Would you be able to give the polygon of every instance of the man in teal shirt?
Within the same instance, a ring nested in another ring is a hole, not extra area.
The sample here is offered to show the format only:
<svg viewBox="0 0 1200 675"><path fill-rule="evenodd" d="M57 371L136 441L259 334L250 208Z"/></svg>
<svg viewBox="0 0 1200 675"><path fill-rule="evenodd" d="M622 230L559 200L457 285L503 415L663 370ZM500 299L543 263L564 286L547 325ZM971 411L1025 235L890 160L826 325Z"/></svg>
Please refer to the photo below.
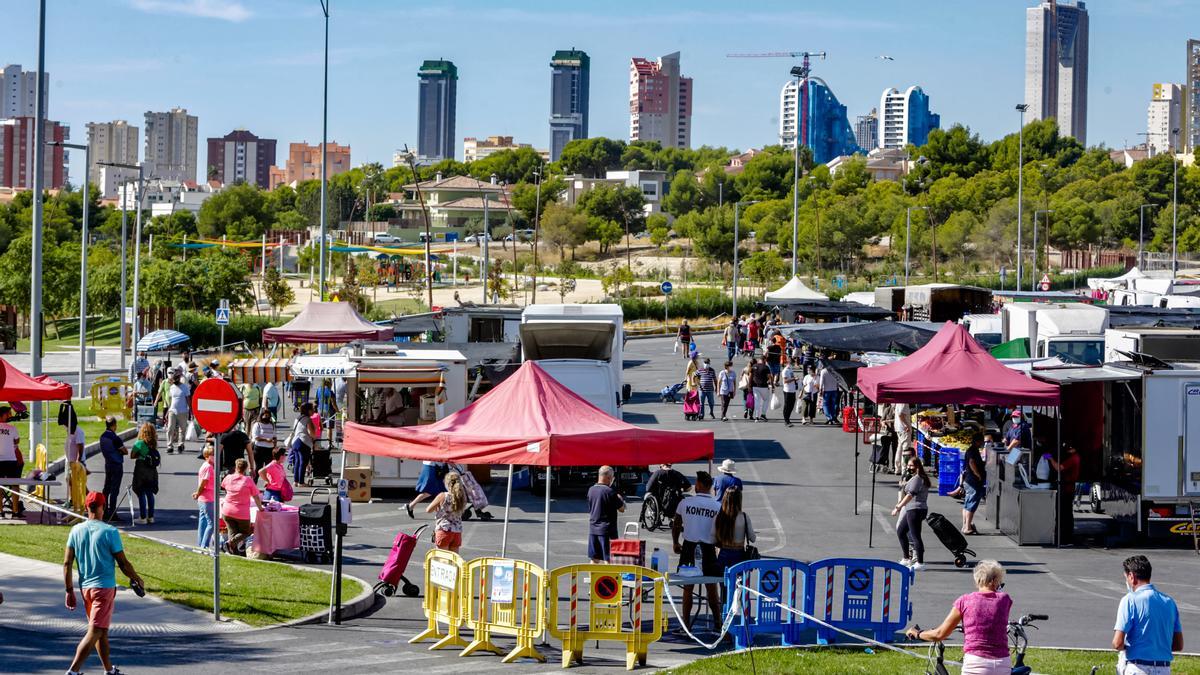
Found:
<svg viewBox="0 0 1200 675"><path fill-rule="evenodd" d="M1159 591L1150 583L1152 567L1145 555L1134 555L1124 561L1123 566L1128 592L1120 602L1114 630L1113 647L1121 653L1118 663L1118 675L1169 675L1174 652L1183 651L1183 637L1179 612L1174 600Z"/></svg>
<svg viewBox="0 0 1200 675"><path fill-rule="evenodd" d="M121 671L111 663L108 634L114 607L116 590L115 567L119 565L123 573L129 578L131 587L140 595L145 592L142 580L124 554L119 531L103 521L105 498L101 492L90 492L85 499L87 520L74 526L70 532L66 547L63 568L67 608L72 611L78 606L73 583L73 567L78 566L80 586L89 625L87 632L79 644L67 675L78 675L89 653L95 648L107 675L121 675Z"/></svg>

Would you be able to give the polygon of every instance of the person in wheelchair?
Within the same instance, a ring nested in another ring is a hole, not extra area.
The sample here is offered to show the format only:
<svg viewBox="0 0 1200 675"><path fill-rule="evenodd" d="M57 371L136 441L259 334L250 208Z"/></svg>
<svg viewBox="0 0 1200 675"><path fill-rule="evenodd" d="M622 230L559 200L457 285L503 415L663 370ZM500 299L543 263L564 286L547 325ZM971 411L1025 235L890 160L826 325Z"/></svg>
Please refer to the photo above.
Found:
<svg viewBox="0 0 1200 675"><path fill-rule="evenodd" d="M683 496L691 487L690 481L680 472L674 469L672 464L665 463L652 473L646 484L646 496L653 496L662 508L662 515L668 520L674 517L676 508Z"/></svg>

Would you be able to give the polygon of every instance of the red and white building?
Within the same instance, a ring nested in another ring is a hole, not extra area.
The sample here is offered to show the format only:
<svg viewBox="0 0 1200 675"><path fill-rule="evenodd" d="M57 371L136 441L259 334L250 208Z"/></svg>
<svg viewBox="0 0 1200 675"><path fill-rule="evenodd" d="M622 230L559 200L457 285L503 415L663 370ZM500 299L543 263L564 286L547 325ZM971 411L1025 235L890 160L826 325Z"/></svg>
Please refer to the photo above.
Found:
<svg viewBox="0 0 1200 675"><path fill-rule="evenodd" d="M0 186L23 189L32 189L33 183L35 116L19 116L0 120ZM43 188L48 189L59 189L64 187L67 181L66 166L66 154L63 147L48 144L45 148ZM69 139L69 128L57 122L46 120L45 125L45 139L47 143L55 141L62 142Z"/></svg>
<svg viewBox="0 0 1200 675"><path fill-rule="evenodd" d="M631 59L630 74L630 141L659 141L663 147L690 148L692 99L692 79L680 75L680 52L673 52L654 61L636 57Z"/></svg>

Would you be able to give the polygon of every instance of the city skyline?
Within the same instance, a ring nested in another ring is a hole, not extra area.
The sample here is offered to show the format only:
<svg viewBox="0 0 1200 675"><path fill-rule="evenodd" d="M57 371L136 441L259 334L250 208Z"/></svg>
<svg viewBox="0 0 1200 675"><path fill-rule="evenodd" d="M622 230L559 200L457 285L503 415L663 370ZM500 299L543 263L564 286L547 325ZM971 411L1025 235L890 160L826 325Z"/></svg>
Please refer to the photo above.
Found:
<svg viewBox="0 0 1200 675"><path fill-rule="evenodd" d="M731 12L716 3L699 2L685 11L649 10L657 17L670 19L671 30L654 30L655 21L630 21L632 3L615 3L600 10L573 10L554 5L489 8L487 26L457 21L484 6L466 1L445 7L401 10L378 2L334 7L331 21L330 137L355 147L355 163L377 161L387 166L396 147L417 146L416 91L396 78L430 58L453 60L460 69L456 146L466 136L512 135L517 142L546 146L546 116L551 94L545 74L547 54L573 46L591 56L590 135L628 139L628 62L632 56L681 52L686 72L697 79L691 146L718 145L744 150L778 142L778 89L788 78L789 59L736 60L724 58L727 52L785 49L827 49L830 59L814 63L814 74L827 80L853 120L877 105L880 90L901 82L919 85L936 101L944 129L963 122L988 141L1016 130L1013 108L1024 92L1025 11L1034 1L965 6L957 13L921 6L864 10L866 3L847 3L835 10L795 11L780 3L767 3L750 12ZM320 7L296 10L294 3L173 0L158 2L131 0L97 8L87 3L57 3L48 8L49 115L81 133L87 122L140 118L145 111L183 107L200 118L200 137L216 137L243 126L284 143L320 140ZM1175 9L1180 20L1165 27L1155 20L1161 5L1141 1L1120 4L1090 3L1089 141L1114 147L1135 143L1144 129L1149 87L1155 82L1180 82L1184 78L1178 54L1188 40L1188 17L1200 18L1200 10L1180 3ZM2 61L31 68L36 56L36 7L19 5L9 10ZM150 59L103 50L95 36L118 30L143 35L148 41L141 53L167 55ZM393 20L424 25L419 39L401 42L388 38ZM210 47L252 38L259 47L254 53ZM1120 56L1113 45L1140 43L1138 60ZM82 153L71 153L71 177L77 182L82 173ZM908 40L913 31L937 33L938 40ZM795 25L810 26L817 37L795 37ZM114 82L126 89L142 80L148 84L119 97ZM506 37L503 52L495 40Z"/></svg>

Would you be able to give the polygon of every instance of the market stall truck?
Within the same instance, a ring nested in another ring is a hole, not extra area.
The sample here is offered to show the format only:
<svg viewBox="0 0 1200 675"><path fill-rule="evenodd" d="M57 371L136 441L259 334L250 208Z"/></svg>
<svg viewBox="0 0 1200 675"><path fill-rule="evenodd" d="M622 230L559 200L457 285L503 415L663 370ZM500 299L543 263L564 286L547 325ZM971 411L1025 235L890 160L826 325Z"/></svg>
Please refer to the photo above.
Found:
<svg viewBox="0 0 1200 675"><path fill-rule="evenodd" d="M526 307L522 313L520 331L523 361L536 361L540 367L566 387L611 416L621 420L623 373L623 312L618 304L538 304ZM595 482L598 467L568 467L554 470L552 488L587 487ZM645 467L614 467L617 475L617 488L631 494L641 482ZM535 469L531 478L531 489L537 493L545 488L545 469Z"/></svg>
<svg viewBox="0 0 1200 675"><path fill-rule="evenodd" d="M1122 328L1109 328L1105 333L1105 362L1131 361L1133 355L1147 355L1163 361L1200 361L1200 329L1177 327L1124 327Z"/></svg>
<svg viewBox="0 0 1200 675"><path fill-rule="evenodd" d="M1002 342L1024 338L1029 342L1029 356L1037 358L1058 357L1064 361L1088 365L1098 365L1104 361L1105 333L1109 326L1108 312L1104 308L1082 303L1011 303L1004 306L1001 311Z"/></svg>
<svg viewBox="0 0 1200 675"><path fill-rule="evenodd" d="M1197 546L1200 504L1200 368L1197 364L1175 364L1171 370L1155 369L1142 376L1143 394L1141 403L1143 448L1140 523L1147 538L1166 539Z"/></svg>

